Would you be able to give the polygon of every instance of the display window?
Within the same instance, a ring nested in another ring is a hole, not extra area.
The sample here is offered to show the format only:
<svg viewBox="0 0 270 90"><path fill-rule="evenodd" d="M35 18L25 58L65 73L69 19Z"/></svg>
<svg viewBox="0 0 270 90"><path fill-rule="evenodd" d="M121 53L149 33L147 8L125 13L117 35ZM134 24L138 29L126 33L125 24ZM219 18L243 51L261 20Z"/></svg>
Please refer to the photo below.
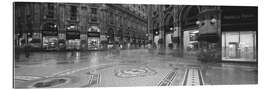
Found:
<svg viewBox="0 0 270 90"><path fill-rule="evenodd" d="M56 36L44 36L43 39L43 48L46 50L54 50L58 49L57 45L58 41L58 37Z"/></svg>
<svg viewBox="0 0 270 90"><path fill-rule="evenodd" d="M77 27L74 26L70 26L70 27L74 27L69 29L66 31L66 49L69 50L79 50L80 48L80 43L81 45L80 40L80 31L76 30L71 30Z"/></svg>
<svg viewBox="0 0 270 90"><path fill-rule="evenodd" d="M199 34L198 35L199 31L197 30L187 30L189 31L184 31L184 54L187 56L196 56L196 53L199 51L198 38L197 38Z"/></svg>
<svg viewBox="0 0 270 90"><path fill-rule="evenodd" d="M222 60L227 61L258 61L256 60L257 56L257 53L256 32L254 31L240 31L236 32L222 32Z"/></svg>
<svg viewBox="0 0 270 90"><path fill-rule="evenodd" d="M88 49L91 50L95 50L99 48L100 48L100 39L98 38L89 37L88 40Z"/></svg>
<svg viewBox="0 0 270 90"><path fill-rule="evenodd" d="M67 44L66 48L69 50L77 49L78 51L80 48L80 39L70 39L66 41L66 46Z"/></svg>
<svg viewBox="0 0 270 90"><path fill-rule="evenodd" d="M88 35L88 42L87 40L88 50L96 50L101 48L100 42L102 41L99 39L102 39L100 33L100 29L96 26L91 26L88 30L87 37ZM104 35L103 38L105 37Z"/></svg>

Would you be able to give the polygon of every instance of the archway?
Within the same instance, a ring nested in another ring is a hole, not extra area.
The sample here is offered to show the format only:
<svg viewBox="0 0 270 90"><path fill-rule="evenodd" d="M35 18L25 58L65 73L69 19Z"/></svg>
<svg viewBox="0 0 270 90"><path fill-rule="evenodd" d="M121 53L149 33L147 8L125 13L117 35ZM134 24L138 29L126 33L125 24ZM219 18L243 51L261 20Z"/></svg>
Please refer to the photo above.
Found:
<svg viewBox="0 0 270 90"><path fill-rule="evenodd" d="M197 19L198 21L197 16L198 16L200 11L199 6L184 6L181 11L179 15L180 23L181 24L179 24L181 28L180 33L180 43L181 53L182 51L181 56L190 57L196 57L196 53L198 52L198 38L197 38L199 33L198 26L196 23Z"/></svg>

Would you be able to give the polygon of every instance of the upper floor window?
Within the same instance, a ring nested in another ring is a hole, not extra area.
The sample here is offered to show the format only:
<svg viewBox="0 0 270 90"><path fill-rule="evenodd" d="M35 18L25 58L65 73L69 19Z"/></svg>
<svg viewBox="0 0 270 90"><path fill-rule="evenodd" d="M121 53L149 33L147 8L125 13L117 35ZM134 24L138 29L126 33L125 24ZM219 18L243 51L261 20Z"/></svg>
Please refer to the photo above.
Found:
<svg viewBox="0 0 270 90"><path fill-rule="evenodd" d="M48 18L54 18L54 7L53 3L48 3L47 10L48 8L47 17Z"/></svg>
<svg viewBox="0 0 270 90"><path fill-rule="evenodd" d="M71 20L76 20L77 18L77 7L75 6L71 6L70 12L71 14L70 13L71 17Z"/></svg>
<svg viewBox="0 0 270 90"><path fill-rule="evenodd" d="M87 10L87 7L86 6L82 6L81 9L83 10Z"/></svg>
<svg viewBox="0 0 270 90"><path fill-rule="evenodd" d="M165 5L165 9L166 8L170 7L170 5Z"/></svg>
<svg viewBox="0 0 270 90"><path fill-rule="evenodd" d="M97 8L91 8L91 13L93 14L97 14Z"/></svg>

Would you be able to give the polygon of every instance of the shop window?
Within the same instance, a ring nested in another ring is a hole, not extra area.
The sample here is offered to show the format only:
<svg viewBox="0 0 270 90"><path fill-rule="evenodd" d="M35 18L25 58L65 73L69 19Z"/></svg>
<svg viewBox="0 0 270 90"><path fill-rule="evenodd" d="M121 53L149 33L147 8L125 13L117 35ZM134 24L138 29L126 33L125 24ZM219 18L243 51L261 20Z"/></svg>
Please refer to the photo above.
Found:
<svg viewBox="0 0 270 90"><path fill-rule="evenodd" d="M257 54L256 45L257 45L255 39L256 41L256 32L252 31L242 31L240 32L222 32L222 59L225 60L229 60L246 61L256 61L256 52Z"/></svg>
<svg viewBox="0 0 270 90"><path fill-rule="evenodd" d="M199 50L199 45L198 40L197 36L198 38L198 30L187 30L189 31L184 31L184 39L183 37L184 41L184 52L185 50L184 54L190 56L196 56L196 54Z"/></svg>

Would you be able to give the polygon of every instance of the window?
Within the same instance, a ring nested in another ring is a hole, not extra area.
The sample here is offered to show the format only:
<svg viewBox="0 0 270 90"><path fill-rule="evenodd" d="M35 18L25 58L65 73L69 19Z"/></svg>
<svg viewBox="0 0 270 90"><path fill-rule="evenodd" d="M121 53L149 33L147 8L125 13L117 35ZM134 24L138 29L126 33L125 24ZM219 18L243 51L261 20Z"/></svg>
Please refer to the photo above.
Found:
<svg viewBox="0 0 270 90"><path fill-rule="evenodd" d="M254 31L239 31L237 32L222 32L222 60L226 60L229 61L233 60L244 61L256 61L257 54L257 50L256 45L257 47L256 38L256 32Z"/></svg>
<svg viewBox="0 0 270 90"><path fill-rule="evenodd" d="M46 14L47 18L54 18L54 7L53 3L48 3L47 10L48 8L47 16Z"/></svg>
<svg viewBox="0 0 270 90"><path fill-rule="evenodd" d="M80 8L83 10L87 10L87 8L88 7L84 6Z"/></svg>
<svg viewBox="0 0 270 90"><path fill-rule="evenodd" d="M91 13L93 14L97 14L97 8L91 8Z"/></svg>
<svg viewBox="0 0 270 90"><path fill-rule="evenodd" d="M114 23L113 20L114 17L112 13L110 13L109 18L108 16L110 24L113 24Z"/></svg>
<svg viewBox="0 0 270 90"><path fill-rule="evenodd" d="M70 13L71 17L71 20L76 20L77 18L77 7L75 6L71 6L70 12L71 14Z"/></svg>

